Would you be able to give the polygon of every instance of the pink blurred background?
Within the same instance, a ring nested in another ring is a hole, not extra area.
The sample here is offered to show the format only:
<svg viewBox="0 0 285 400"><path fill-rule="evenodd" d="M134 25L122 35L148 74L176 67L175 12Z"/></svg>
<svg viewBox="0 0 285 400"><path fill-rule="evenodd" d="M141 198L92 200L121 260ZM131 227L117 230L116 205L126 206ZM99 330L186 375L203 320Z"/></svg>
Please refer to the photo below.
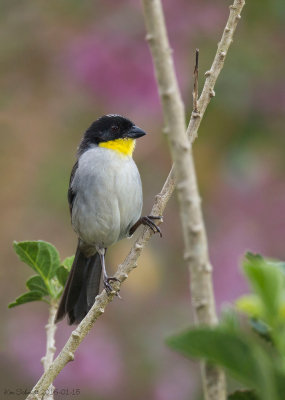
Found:
<svg viewBox="0 0 285 400"><path fill-rule="evenodd" d="M144 188L144 214L147 214L169 171L171 164L166 141L162 134L162 118L150 54L146 42L140 2L132 0L80 2L73 0L41 2L34 0L23 2L5 0L0 3L1 97L0 163L2 182L1 199L1 310L2 314L0 398L19 399L26 397L20 392L32 387L42 372L40 360L45 351L45 327L48 311L45 303L31 303L8 311L7 304L25 290L25 281L33 272L18 260L12 249L12 241L43 239L52 242L59 249L62 259L74 253L76 240L70 224L66 195L70 171L73 164L77 145L84 131L94 119L105 113L120 113L129 117L150 134L138 143L134 157L140 169ZM284 208L285 199L284 126L285 93L284 28L285 5L283 0L262 0L257 3L248 1L216 89L216 96L208 108L194 150L214 272L215 293L219 312L222 306L248 290L240 271L240 263L245 251L249 250L285 260L284 235L285 231ZM164 338L191 325L192 316L189 293L189 277L182 257L183 247L177 206L175 195L167 207L162 228L164 238L154 237L121 292L123 300L115 299L97 323L76 354L75 361L67 366L55 381L56 388L62 392L60 399L122 399L181 400L202 398L198 365L179 356L165 346ZM192 74L195 48L200 47L200 88L203 81L203 74L209 68L228 15L229 2L205 0L201 1L163 0L179 80L188 116L191 110ZM109 269L113 269L125 258L131 243L126 240L110 249L107 260ZM61 349L72 329L61 322L56 335L57 349ZM80 396L71 393L80 388Z"/></svg>

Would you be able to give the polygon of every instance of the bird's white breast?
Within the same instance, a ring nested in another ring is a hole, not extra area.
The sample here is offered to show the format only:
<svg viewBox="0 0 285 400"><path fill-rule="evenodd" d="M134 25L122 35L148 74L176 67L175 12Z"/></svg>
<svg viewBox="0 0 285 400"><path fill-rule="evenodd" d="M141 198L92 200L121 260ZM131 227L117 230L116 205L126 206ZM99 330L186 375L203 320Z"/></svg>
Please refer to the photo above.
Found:
<svg viewBox="0 0 285 400"><path fill-rule="evenodd" d="M131 157L127 156L122 156L116 151L104 148L94 146L80 156L77 169L72 184L72 188L75 193L75 198L72 211L72 223L75 230L79 236L85 243L101 247L107 247L119 240L127 236L132 225L140 218L142 207L142 190L140 176L136 165Z"/></svg>

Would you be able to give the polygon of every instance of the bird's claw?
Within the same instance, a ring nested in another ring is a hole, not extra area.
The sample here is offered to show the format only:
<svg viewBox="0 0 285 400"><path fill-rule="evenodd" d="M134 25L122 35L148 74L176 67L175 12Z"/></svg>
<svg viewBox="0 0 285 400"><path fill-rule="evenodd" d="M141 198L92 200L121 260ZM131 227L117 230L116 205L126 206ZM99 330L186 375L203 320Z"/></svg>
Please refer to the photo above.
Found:
<svg viewBox="0 0 285 400"><path fill-rule="evenodd" d="M142 218L142 223L147 226L152 230L154 234L157 233L159 233L160 237L162 237L162 233L160 229L153 221L153 220L157 219L161 221L163 221L163 217L161 216L156 216L151 215L143 217Z"/></svg>
<svg viewBox="0 0 285 400"><path fill-rule="evenodd" d="M114 294L120 298L122 297L119 295L119 291L114 290L112 286L111 287L110 282L120 282L120 280L118 278L114 277L104 277L103 281L104 285L104 287L108 295Z"/></svg>

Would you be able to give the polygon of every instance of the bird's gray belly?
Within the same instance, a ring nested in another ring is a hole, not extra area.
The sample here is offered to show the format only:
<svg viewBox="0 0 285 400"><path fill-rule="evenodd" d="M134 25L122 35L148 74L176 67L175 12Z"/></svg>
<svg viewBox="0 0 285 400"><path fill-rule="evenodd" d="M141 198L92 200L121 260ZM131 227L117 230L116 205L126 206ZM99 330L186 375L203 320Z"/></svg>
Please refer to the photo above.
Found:
<svg viewBox="0 0 285 400"><path fill-rule="evenodd" d="M84 243L96 247L108 247L124 237L128 236L129 230L136 221L140 218L142 206L142 193L140 177L136 166L132 158L126 157L122 157L112 150L98 148L87 152L86 156L82 155L79 161L79 166L74 178L73 186L76 192L76 196L74 202L72 212L72 223L74 228L78 235Z"/></svg>

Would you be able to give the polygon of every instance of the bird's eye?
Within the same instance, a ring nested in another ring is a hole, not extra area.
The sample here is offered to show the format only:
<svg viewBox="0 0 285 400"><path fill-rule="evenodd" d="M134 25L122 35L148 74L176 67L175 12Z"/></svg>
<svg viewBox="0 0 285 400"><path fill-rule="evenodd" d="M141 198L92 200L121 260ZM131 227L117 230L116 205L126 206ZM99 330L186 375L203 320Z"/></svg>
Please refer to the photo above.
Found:
<svg viewBox="0 0 285 400"><path fill-rule="evenodd" d="M111 129L113 132L117 132L119 128L118 127L117 125L113 125L111 128Z"/></svg>

